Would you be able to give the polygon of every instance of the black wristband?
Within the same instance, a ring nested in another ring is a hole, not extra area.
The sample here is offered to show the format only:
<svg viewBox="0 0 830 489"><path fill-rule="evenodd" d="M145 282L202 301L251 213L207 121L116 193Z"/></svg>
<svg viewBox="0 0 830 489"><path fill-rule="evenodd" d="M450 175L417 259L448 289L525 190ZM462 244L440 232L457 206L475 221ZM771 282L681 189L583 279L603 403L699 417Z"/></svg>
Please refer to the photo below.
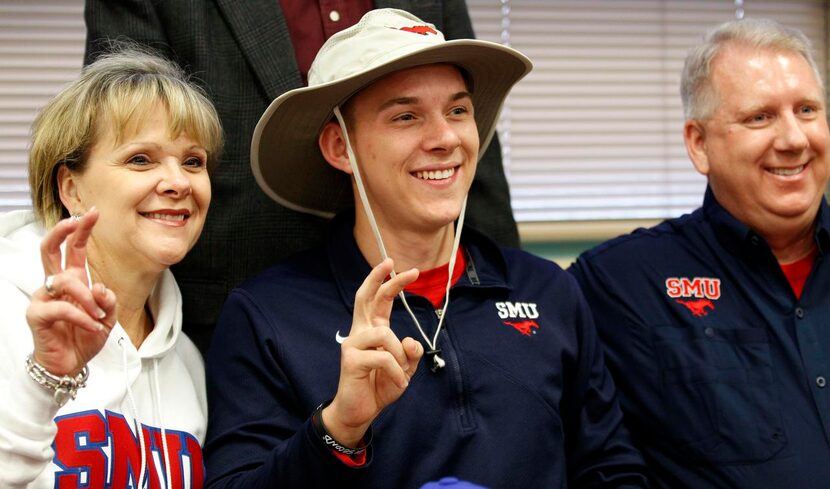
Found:
<svg viewBox="0 0 830 489"><path fill-rule="evenodd" d="M319 405L312 414L312 425L317 438L327 447L341 454L352 457L364 453L371 443L372 436L371 425L362 439L367 441L363 446L355 448L349 448L343 445L334 439L327 430L323 422L322 415L322 410L331 403L331 399Z"/></svg>

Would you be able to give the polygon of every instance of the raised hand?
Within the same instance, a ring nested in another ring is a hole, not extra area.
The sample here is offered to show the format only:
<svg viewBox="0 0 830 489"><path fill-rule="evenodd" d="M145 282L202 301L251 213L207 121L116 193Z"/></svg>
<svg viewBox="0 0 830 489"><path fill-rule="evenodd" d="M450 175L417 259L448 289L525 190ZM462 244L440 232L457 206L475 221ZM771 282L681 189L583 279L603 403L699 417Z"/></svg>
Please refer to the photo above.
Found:
<svg viewBox="0 0 830 489"><path fill-rule="evenodd" d="M337 393L331 404L322 411L323 421L330 435L346 446L357 446L371 423L383 409L401 396L415 372L424 350L421 343L409 337L399 340L390 327L389 319L395 297L403 288L417 279L419 270L413 269L400 273L384 284L384 280L393 270L392 259L386 259L372 270L356 293L352 327L348 337L341 346L341 369Z"/></svg>
<svg viewBox="0 0 830 489"><path fill-rule="evenodd" d="M101 284L90 285L85 267L87 242L100 213L93 208L81 217L62 220L46 234L41 244L41 255L46 281L44 285L33 293L26 315L34 341L33 359L54 375L73 375L80 371L92 357L100 351L116 321L116 299L114 293ZM61 244L65 241L65 268L62 262Z"/></svg>

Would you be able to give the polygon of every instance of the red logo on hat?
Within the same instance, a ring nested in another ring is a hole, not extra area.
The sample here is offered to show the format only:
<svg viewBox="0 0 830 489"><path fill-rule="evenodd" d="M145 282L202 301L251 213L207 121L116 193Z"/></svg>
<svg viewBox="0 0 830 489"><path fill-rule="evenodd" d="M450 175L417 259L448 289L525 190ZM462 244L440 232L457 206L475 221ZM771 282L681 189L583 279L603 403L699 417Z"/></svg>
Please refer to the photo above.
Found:
<svg viewBox="0 0 830 489"><path fill-rule="evenodd" d="M429 26L423 25L417 25L419 26L405 27L401 27L400 30L414 33L426 36L426 35L431 34L437 35L437 31Z"/></svg>

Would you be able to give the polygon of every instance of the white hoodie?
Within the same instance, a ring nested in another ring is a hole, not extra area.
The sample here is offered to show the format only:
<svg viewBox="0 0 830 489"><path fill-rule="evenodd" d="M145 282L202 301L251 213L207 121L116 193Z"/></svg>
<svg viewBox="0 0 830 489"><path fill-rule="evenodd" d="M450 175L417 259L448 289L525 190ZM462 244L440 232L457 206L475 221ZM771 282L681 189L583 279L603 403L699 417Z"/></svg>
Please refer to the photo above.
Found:
<svg viewBox="0 0 830 489"><path fill-rule="evenodd" d="M30 211L14 211L0 216L0 488L108 487L201 488L205 479L201 449L206 429L207 412L203 361L195 346L181 331L181 295L171 272L165 271L152 293L149 303L156 325L137 351L121 326L116 324L103 348L88 364L90 373L86 388L78 390L78 396L59 409L51 394L32 380L25 369L25 359L33 351L33 340L24 316L32 294L44 281L39 248L44 232ZM137 438L134 419L142 424L143 437Z"/></svg>

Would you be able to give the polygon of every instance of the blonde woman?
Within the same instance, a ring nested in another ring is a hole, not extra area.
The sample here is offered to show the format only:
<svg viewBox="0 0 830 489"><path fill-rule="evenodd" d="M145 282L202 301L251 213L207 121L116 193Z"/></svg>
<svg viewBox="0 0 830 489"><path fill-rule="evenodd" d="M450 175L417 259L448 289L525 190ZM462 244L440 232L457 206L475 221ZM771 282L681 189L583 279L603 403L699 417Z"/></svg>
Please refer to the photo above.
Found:
<svg viewBox="0 0 830 489"><path fill-rule="evenodd" d="M80 77L47 104L34 122L29 166L33 211L15 211L0 217L0 388L0 488L103 487L201 487L205 476L200 447L207 428L203 362L194 345L181 332L181 295L169 267L180 261L196 242L202 230L211 197L209 175L222 147L222 130L213 106L176 65L143 50L124 46L85 68Z"/></svg>

